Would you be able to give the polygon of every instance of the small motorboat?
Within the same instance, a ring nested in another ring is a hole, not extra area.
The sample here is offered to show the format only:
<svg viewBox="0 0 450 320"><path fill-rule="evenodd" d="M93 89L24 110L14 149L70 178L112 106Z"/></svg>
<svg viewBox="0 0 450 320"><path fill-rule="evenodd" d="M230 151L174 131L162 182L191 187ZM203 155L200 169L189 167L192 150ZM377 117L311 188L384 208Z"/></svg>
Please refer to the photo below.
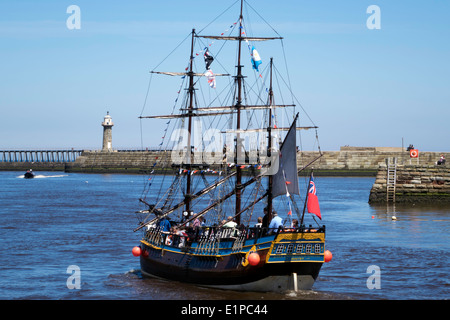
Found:
<svg viewBox="0 0 450 320"><path fill-rule="evenodd" d="M34 172L33 174L32 169L28 170L27 171L24 175L24 178L28 179L33 178L34 178Z"/></svg>

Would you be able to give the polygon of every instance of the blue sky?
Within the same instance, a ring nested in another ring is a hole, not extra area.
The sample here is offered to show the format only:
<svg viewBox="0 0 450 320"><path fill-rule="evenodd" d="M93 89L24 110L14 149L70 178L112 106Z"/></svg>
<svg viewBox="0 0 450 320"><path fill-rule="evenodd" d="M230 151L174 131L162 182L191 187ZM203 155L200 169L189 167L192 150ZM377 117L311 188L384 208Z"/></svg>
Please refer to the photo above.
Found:
<svg viewBox="0 0 450 320"><path fill-rule="evenodd" d="M151 70L194 28L201 29L235 1L212 2L204 0L188 1L47 1L23 1L1 0L0 5L0 149L50 149L59 148L100 149L102 141L102 120L108 110L115 124L113 128L113 148L138 148L141 144L140 115L146 95ZM296 96L319 129L320 146L323 151L338 150L343 145L358 146L402 147L411 144L423 151L450 151L450 36L450 1L382 1L378 0L326 1L287 0L283 1L248 1L284 38L287 59L290 64L290 77ZM144 123L144 146L157 146L160 141L163 123ZM163 106L164 99L158 93L172 101L177 88L161 88L161 92L151 92L153 101L161 101L161 107L155 107L144 114L165 114L170 106ZM366 25L369 15L366 10L369 5L379 5L381 12L381 30L369 30ZM79 6L81 13L81 30L71 30L65 25L69 15L66 11L71 4ZM215 22L225 28L237 19L237 13L228 13Z"/></svg>

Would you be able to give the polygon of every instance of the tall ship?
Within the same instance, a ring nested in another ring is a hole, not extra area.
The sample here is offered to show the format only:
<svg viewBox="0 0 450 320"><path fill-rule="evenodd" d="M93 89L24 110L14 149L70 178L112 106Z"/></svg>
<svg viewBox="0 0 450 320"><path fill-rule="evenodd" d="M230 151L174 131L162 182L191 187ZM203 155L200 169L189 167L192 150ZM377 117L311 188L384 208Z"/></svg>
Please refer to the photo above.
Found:
<svg viewBox="0 0 450 320"><path fill-rule="evenodd" d="M298 136L304 130L311 129L317 133L317 125L299 126L301 118L295 104L275 103L278 88L283 84L290 96L294 97L288 81L280 80L281 74L273 58L263 60L259 54L259 43L278 42L284 51L283 38L277 33L268 37L250 35L250 28L242 13L254 10L247 1L240 0L225 11L236 9L236 20L217 35L192 30L186 38L190 52L186 52L185 70L151 70L151 78L171 76L181 82L174 105L167 107L173 113L162 115L141 115L143 126L156 126L156 121L163 121L165 126L157 158L147 169L148 176L139 203L137 214L139 221L134 231L143 233L140 243L133 248L133 255L139 256L142 275L189 283L200 286L234 290L282 292L292 290L311 289L323 264L331 259L331 254L325 247L325 226L316 219L321 218L311 166L322 154L302 165L298 158L301 150L297 144ZM269 56L272 45L264 45L264 55ZM300 188L299 175L303 170L304 188ZM234 54L225 50L225 45L232 45Z"/></svg>

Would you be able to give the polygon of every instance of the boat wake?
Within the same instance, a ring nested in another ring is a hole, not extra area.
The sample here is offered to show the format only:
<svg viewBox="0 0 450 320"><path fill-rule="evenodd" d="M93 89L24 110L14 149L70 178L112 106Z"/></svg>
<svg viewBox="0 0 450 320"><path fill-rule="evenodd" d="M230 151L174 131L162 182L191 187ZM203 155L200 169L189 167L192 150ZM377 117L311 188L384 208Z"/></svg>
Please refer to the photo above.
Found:
<svg viewBox="0 0 450 320"><path fill-rule="evenodd" d="M62 175L36 175L35 174L34 179L38 179L53 178L57 178L66 177L69 175L65 174L60 174ZM17 176L17 178L24 178L24 175L19 175L21 176Z"/></svg>

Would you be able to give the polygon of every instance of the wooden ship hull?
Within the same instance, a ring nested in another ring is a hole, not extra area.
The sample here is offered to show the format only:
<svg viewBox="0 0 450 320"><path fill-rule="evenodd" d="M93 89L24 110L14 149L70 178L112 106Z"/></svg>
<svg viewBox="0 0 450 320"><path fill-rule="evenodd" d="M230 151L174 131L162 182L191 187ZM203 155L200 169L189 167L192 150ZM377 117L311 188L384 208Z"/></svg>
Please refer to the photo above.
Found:
<svg viewBox="0 0 450 320"><path fill-rule="evenodd" d="M144 276L149 276L189 283L201 286L235 290L283 292L289 290L298 290L311 289L318 275L324 260L324 253L325 231L321 229L313 229L281 231L271 235L260 236L255 233L262 230L248 229L234 239L227 238L203 239L189 243L179 237L168 241L169 233L163 236L157 231L149 230L141 241L141 253L140 257L141 271Z"/></svg>

